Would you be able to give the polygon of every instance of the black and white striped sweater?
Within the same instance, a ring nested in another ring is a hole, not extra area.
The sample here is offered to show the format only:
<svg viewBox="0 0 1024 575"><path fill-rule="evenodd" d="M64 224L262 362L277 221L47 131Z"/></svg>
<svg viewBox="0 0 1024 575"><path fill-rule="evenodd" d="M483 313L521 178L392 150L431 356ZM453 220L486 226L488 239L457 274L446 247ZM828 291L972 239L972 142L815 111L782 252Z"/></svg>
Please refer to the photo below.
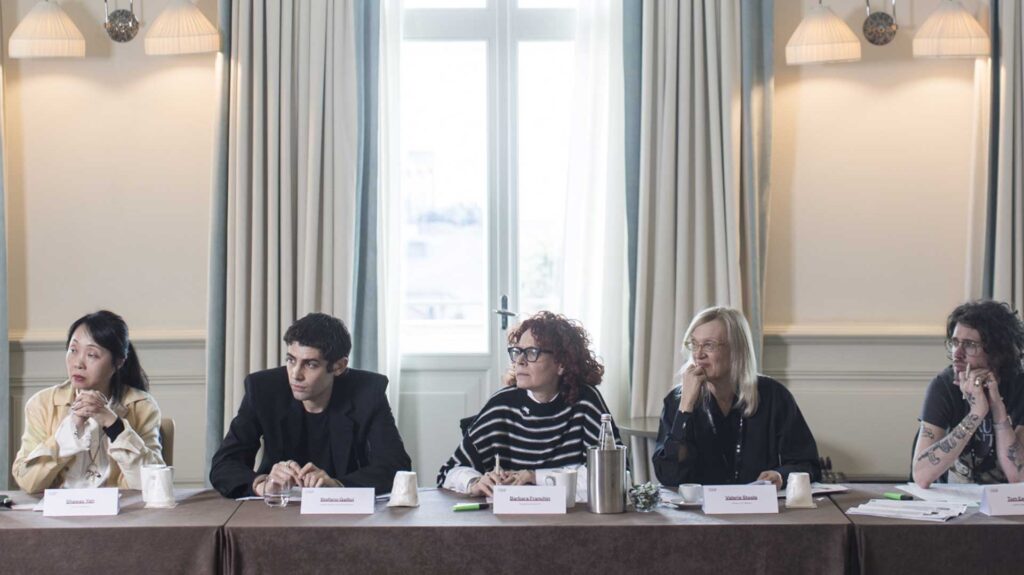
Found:
<svg viewBox="0 0 1024 575"><path fill-rule="evenodd" d="M534 470L586 464L586 449L598 443L601 414L608 413L608 408L599 391L593 386L581 386L579 401L572 405L566 404L563 393L548 403L538 403L530 398L526 390L510 387L499 390L488 401L479 413L453 455L441 469L437 479L438 486L443 486L447 474L455 467L472 468L481 473L493 470L496 455L500 455L502 468L506 470ZM618 430L613 424L617 444L621 445Z"/></svg>

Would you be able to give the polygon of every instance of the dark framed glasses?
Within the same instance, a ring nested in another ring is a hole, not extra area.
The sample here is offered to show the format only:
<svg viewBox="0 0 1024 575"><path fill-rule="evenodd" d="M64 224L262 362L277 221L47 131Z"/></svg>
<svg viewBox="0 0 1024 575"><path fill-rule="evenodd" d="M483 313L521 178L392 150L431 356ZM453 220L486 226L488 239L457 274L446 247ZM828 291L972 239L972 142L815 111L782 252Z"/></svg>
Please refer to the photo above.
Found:
<svg viewBox="0 0 1024 575"><path fill-rule="evenodd" d="M521 347L510 346L507 349L510 359L514 363L518 362L520 357L525 356L527 362L532 363L538 361L542 353L553 353L553 351L536 347L521 348Z"/></svg>

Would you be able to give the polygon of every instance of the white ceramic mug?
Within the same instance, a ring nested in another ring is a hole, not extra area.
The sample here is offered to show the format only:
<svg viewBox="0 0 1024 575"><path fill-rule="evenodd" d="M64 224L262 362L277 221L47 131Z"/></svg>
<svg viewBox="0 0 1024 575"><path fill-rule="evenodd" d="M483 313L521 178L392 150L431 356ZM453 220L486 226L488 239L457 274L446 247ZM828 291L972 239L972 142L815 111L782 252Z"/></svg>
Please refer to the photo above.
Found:
<svg viewBox="0 0 1024 575"><path fill-rule="evenodd" d="M679 485L678 491L685 503L697 503L702 500L703 488L701 484L688 483Z"/></svg>
<svg viewBox="0 0 1024 575"><path fill-rule="evenodd" d="M141 471L142 493L144 501L147 507L162 507L173 506L175 502L173 482L173 468L165 465L143 465Z"/></svg>
<svg viewBox="0 0 1024 575"><path fill-rule="evenodd" d="M577 469L563 469L550 473L545 479L545 484L555 486L562 486L565 490L565 501L567 509L575 507L577 482Z"/></svg>

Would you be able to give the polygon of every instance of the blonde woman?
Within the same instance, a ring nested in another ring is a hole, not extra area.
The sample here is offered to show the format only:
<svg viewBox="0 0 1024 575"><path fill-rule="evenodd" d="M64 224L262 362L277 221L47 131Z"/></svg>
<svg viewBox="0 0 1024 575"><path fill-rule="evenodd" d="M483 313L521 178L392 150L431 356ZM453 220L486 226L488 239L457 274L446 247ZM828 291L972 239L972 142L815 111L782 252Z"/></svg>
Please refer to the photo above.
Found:
<svg viewBox="0 0 1024 575"><path fill-rule="evenodd" d="M740 484L764 479L782 488L790 472L810 472L813 481L820 477L816 443L791 393L776 380L757 374L753 344L748 323L740 311L726 307L713 307L700 312L692 321L685 334L683 354L688 358L681 371L682 381L665 398L653 462L658 479L665 485L688 483L713 484Z"/></svg>

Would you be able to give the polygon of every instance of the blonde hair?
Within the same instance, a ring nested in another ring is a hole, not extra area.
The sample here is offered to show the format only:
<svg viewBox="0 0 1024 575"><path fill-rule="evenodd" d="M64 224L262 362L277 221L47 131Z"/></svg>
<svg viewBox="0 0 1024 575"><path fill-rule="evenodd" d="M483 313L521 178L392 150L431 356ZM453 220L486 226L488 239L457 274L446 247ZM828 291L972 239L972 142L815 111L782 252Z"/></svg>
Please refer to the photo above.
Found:
<svg viewBox="0 0 1024 575"><path fill-rule="evenodd" d="M730 366L729 377L734 383L738 401L743 407L743 416L750 417L757 411L758 403L757 371L753 341L748 322L740 311L730 307L716 306L701 311L692 320L684 335L683 354L687 357L680 372L684 371L693 361L692 352L686 349L685 342L690 340L695 329L705 324L718 320L725 326L730 354Z"/></svg>

